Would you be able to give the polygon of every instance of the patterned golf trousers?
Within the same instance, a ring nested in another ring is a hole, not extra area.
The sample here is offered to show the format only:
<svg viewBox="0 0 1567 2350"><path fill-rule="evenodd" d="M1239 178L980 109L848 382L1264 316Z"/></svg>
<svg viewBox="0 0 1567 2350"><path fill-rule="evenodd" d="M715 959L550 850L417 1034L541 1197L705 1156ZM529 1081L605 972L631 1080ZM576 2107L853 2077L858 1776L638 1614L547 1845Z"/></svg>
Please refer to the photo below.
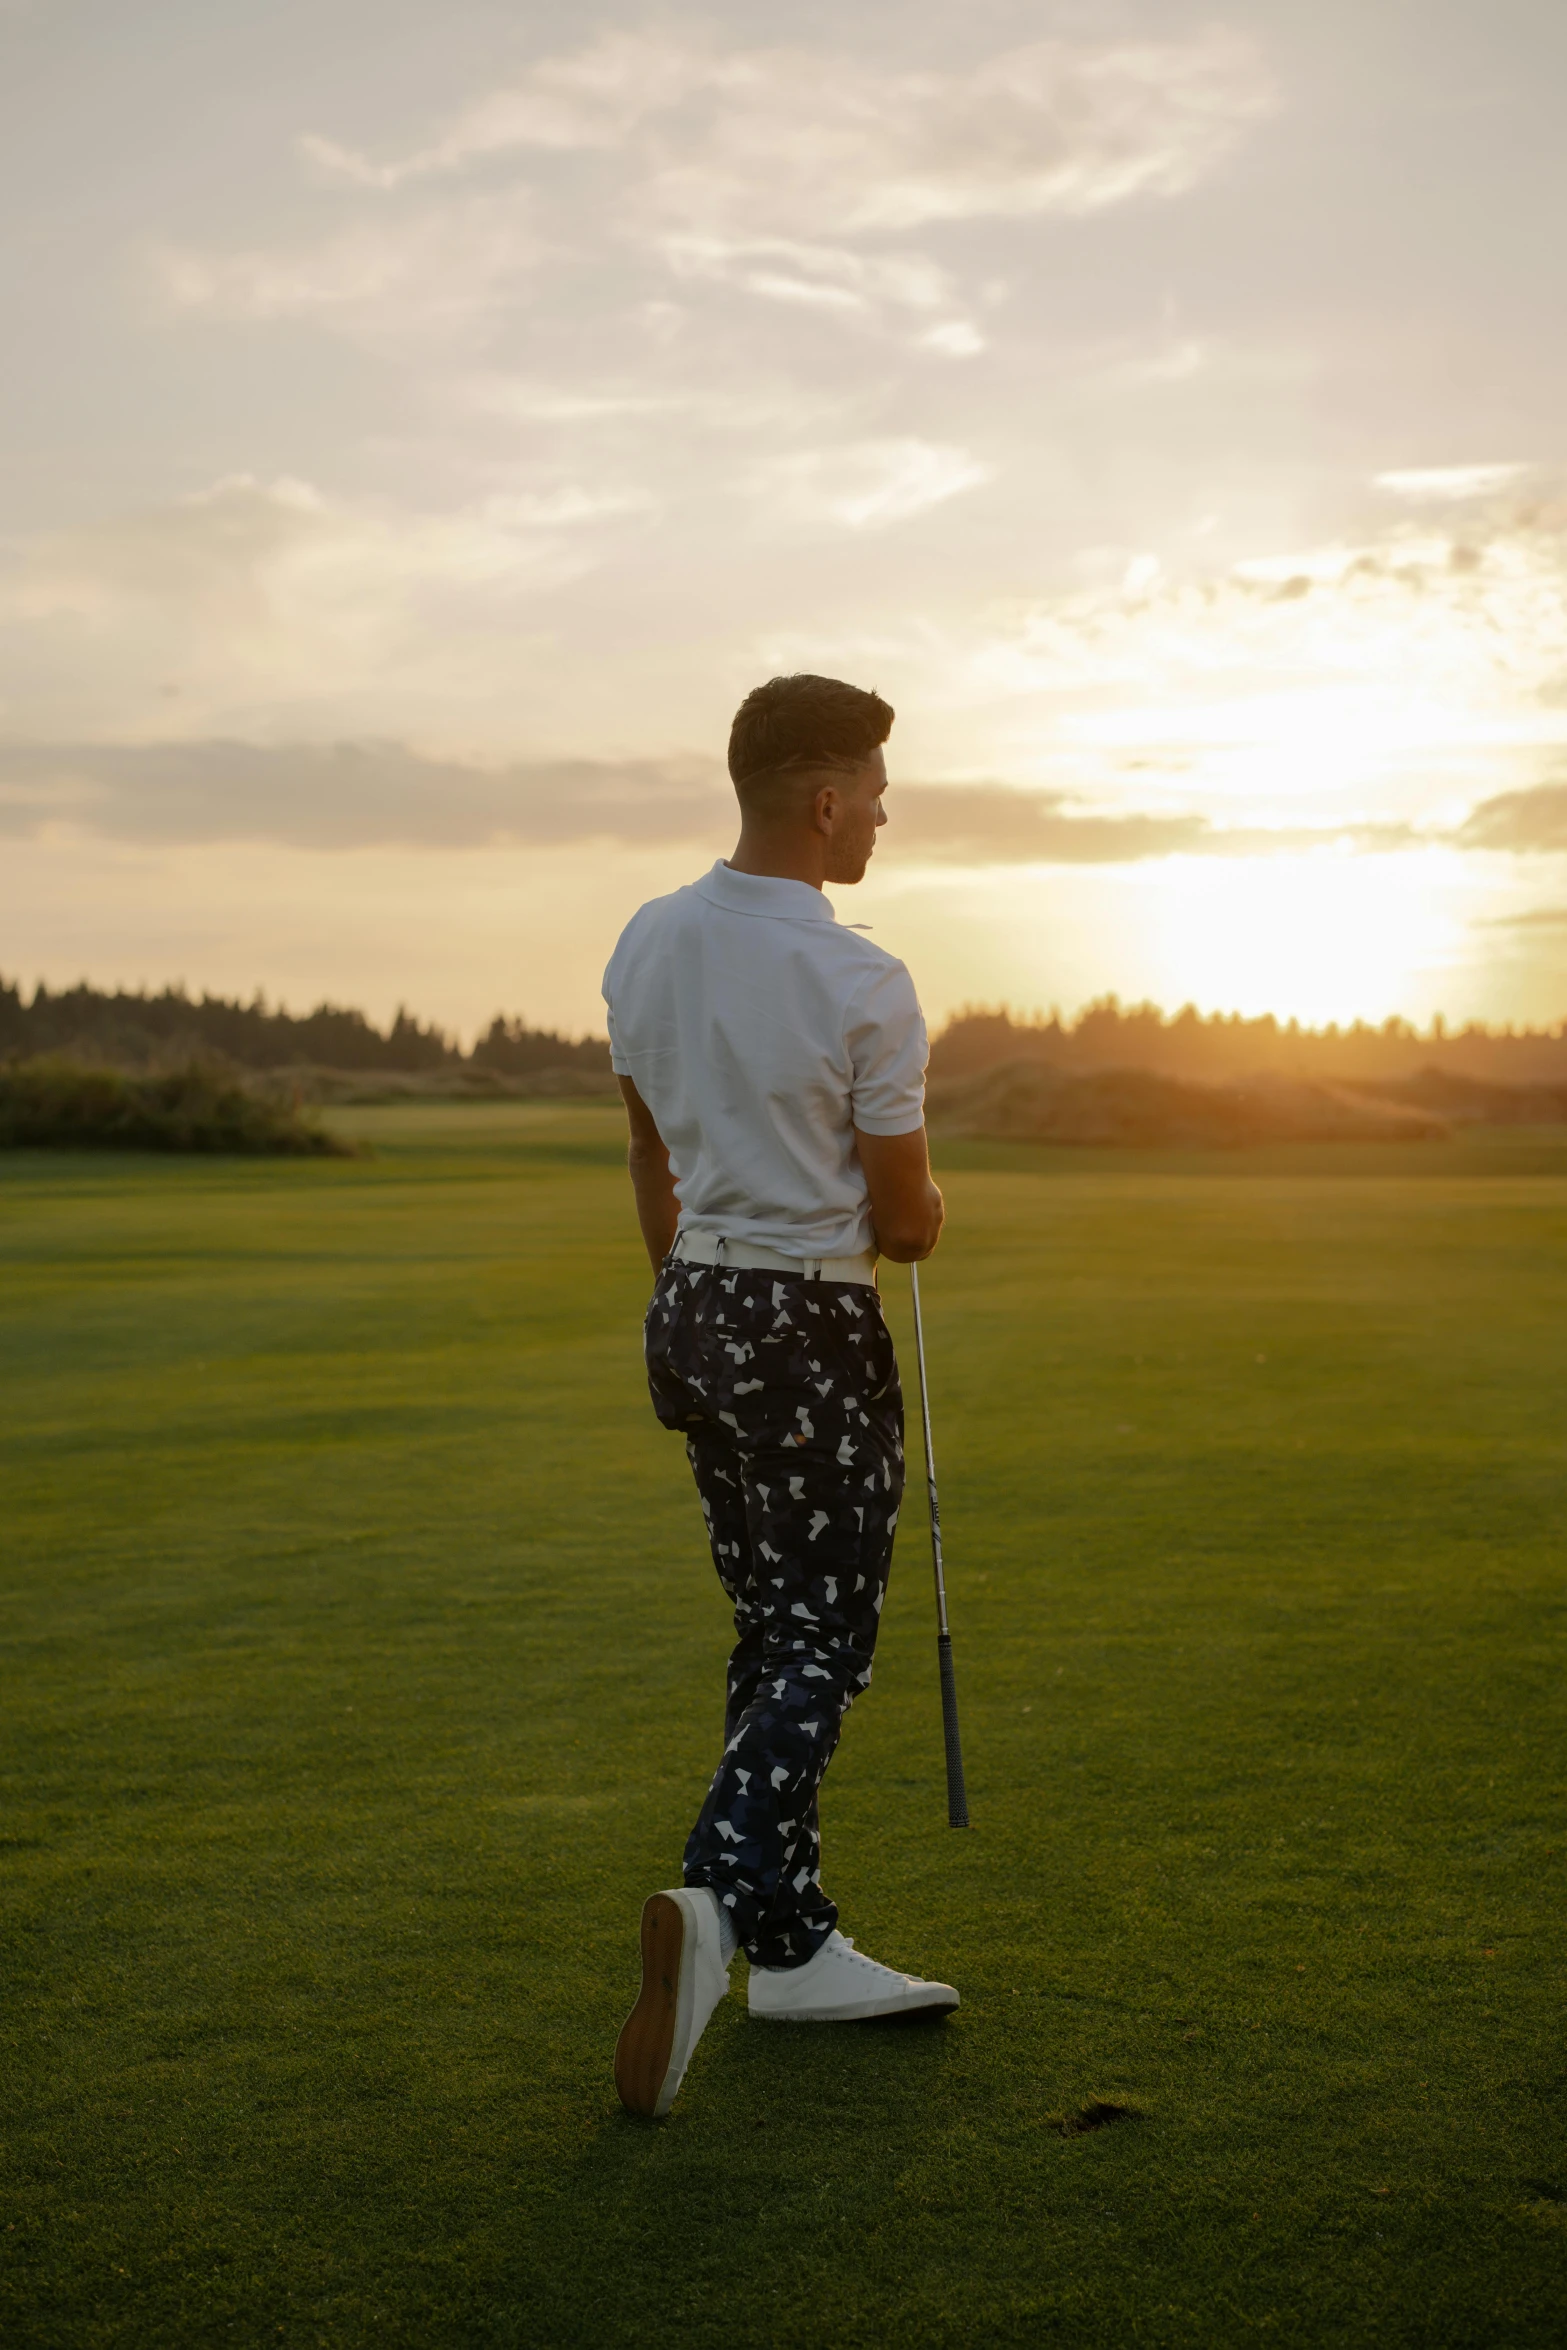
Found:
<svg viewBox="0 0 1567 2350"><path fill-rule="evenodd" d="M803 1964L832 1931L838 1914L819 1880L818 1791L850 1702L869 1682L903 1484L903 1411L895 1353L875 1289L739 1269L697 1266L670 1259L660 1272L646 1322L646 1357L653 1404L664 1425L685 1435L718 1575L733 1608L737 1641L729 1660L724 1752L685 1850L684 1882L711 1887L728 1909L740 1943L754 1964L777 1968Z"/></svg>

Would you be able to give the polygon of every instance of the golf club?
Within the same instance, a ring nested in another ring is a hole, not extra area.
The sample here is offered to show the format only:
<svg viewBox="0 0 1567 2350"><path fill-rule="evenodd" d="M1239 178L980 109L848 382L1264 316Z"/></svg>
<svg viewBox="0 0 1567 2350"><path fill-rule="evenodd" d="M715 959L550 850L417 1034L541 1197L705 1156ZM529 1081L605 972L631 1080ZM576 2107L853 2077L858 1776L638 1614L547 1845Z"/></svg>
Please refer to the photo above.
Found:
<svg viewBox="0 0 1567 2350"><path fill-rule="evenodd" d="M949 1825L954 1828L968 1828L969 1822L959 1730L951 1638L948 1621L938 1495L933 1456L926 1362L917 1265L911 1263L910 1270L938 1626L937 1638L946 1765Z"/></svg>

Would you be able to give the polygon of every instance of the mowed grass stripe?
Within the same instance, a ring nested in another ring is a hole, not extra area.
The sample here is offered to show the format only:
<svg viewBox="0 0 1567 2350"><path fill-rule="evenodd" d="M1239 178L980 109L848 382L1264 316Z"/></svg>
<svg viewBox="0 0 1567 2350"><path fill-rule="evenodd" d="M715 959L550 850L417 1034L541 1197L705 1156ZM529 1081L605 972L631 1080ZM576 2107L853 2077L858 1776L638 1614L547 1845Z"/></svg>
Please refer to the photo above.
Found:
<svg viewBox="0 0 1567 2350"><path fill-rule="evenodd" d="M0 2324L28 2345L99 2343L1136 2342L1556 2342L1567 2283L1567 2067L1560 2055L1563 1823L1560 1338L1567 1277L1567 1149L1387 1151L1186 1168L968 1148L948 1153L952 1228L925 1285L974 1832L946 1831L923 1513L912 1485L876 1674L827 1784L829 1884L876 1954L959 1981L966 2005L944 2031L772 2032L720 2010L669 2126L638 2128L614 2107L608 2055L632 1986L639 1899L672 1878L716 1739L726 1625L679 1446L650 1422L635 1353L644 1290L613 1112L511 1108L357 1113L376 1159L247 1169L17 1157L0 1172L3 1265L6 2021Z"/></svg>

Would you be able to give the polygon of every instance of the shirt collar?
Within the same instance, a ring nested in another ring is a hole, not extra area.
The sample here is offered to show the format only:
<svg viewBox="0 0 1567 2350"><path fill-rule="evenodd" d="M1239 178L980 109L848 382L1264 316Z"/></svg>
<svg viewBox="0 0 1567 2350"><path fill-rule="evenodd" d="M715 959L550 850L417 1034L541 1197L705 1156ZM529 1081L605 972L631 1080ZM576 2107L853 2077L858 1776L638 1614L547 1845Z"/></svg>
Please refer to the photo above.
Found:
<svg viewBox="0 0 1567 2350"><path fill-rule="evenodd" d="M780 877L743 874L735 871L721 859L694 886L698 894L727 910L743 914L799 921L836 921L835 912L824 893L804 883Z"/></svg>

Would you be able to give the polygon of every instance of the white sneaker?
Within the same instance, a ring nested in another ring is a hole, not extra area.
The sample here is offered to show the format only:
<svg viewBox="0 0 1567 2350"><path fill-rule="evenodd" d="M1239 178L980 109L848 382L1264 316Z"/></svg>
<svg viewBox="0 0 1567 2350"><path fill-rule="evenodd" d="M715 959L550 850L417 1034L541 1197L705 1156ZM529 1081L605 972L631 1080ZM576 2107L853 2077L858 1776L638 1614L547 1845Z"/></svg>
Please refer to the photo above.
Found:
<svg viewBox="0 0 1567 2350"><path fill-rule="evenodd" d="M653 1894L645 1903L641 1921L642 1984L639 1997L618 2038L615 2060L615 2081L620 2100L628 2111L658 2119L666 2115L680 2086L692 2054L713 2011L729 1989L727 1962L723 1959L718 1898L707 1888L679 1888Z"/></svg>
<svg viewBox="0 0 1567 2350"><path fill-rule="evenodd" d="M830 2022L873 2018L921 2010L950 2011L960 2005L958 1990L946 1984L913 1978L881 1965L854 1949L852 1940L834 1931L808 1962L795 1969L750 1969L748 1999L749 2013L777 2020Z"/></svg>

